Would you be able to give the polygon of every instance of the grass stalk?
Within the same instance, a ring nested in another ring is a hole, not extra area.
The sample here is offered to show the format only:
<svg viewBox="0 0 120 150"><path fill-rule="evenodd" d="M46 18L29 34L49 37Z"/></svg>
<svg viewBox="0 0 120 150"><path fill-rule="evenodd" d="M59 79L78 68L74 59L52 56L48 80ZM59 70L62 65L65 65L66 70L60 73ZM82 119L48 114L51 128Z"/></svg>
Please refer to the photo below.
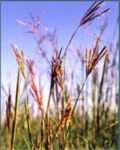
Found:
<svg viewBox="0 0 120 150"><path fill-rule="evenodd" d="M30 146L32 149L33 142L32 141L32 137L30 123L30 119L29 114L30 116L29 112L28 103L28 96L27 98L27 102L25 102L25 111L26 115L27 127L28 134Z"/></svg>
<svg viewBox="0 0 120 150"><path fill-rule="evenodd" d="M20 84L19 80L20 76L20 73L18 69L17 81L16 86L16 90L15 103L15 107L14 116L12 128L11 139L11 141L10 150L13 150L14 148L15 135L16 129L17 116L18 102L19 96Z"/></svg>
<svg viewBox="0 0 120 150"><path fill-rule="evenodd" d="M80 97L81 93L83 90L85 84L87 80L88 77L88 75L82 85L78 95L74 104L73 107L72 111L71 116L73 115L75 110Z"/></svg>
<svg viewBox="0 0 120 150"><path fill-rule="evenodd" d="M99 134L100 124L100 105L101 99L103 95L102 89L103 91L104 80L106 68L106 63L107 63L105 58L104 60L103 69L102 73L101 82L100 80L99 90L98 95L99 93L97 103L97 110L96 114L97 112L96 117L96 134L98 135Z"/></svg>

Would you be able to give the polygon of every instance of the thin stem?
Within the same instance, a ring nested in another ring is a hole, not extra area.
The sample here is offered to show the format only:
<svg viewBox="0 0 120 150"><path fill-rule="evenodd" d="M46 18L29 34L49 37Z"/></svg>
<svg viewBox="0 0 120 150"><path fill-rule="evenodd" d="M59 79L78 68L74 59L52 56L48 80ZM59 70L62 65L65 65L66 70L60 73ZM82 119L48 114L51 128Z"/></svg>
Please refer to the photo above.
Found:
<svg viewBox="0 0 120 150"><path fill-rule="evenodd" d="M80 24L79 24L74 31L71 36L65 48L65 51L63 57L66 57L67 53L67 51L73 39L78 31L80 27Z"/></svg>
<svg viewBox="0 0 120 150"><path fill-rule="evenodd" d="M51 96L53 91L54 83L52 82L54 82L51 76L51 81L49 94L47 106L46 110L45 119L47 117L48 111L49 109Z"/></svg>
<svg viewBox="0 0 120 150"><path fill-rule="evenodd" d="M29 140L31 144L31 148L32 146L32 137L30 125L29 112L29 108L27 108L27 103L25 103L25 106L26 118L27 123L28 133ZM27 96L27 100L28 102L28 98Z"/></svg>
<svg viewBox="0 0 120 150"><path fill-rule="evenodd" d="M19 89L19 79L20 73L18 69L17 83L16 86L16 92L15 105L15 111L13 123L12 129L11 142L10 150L13 150L15 137L16 123L17 119L17 115L18 103Z"/></svg>
<svg viewBox="0 0 120 150"><path fill-rule="evenodd" d="M102 91L103 93L102 89L103 89L105 75L106 67L106 60L105 58L103 68L102 75L99 88L99 93L97 103L97 112L96 116L97 114L96 119L96 133L98 136L100 125L100 105L101 99L103 95Z"/></svg>
<svg viewBox="0 0 120 150"><path fill-rule="evenodd" d="M87 76L85 80L82 85L82 86L78 95L78 97L77 97L72 110L71 116L72 116L74 112L76 107L81 93L87 80L88 76Z"/></svg>

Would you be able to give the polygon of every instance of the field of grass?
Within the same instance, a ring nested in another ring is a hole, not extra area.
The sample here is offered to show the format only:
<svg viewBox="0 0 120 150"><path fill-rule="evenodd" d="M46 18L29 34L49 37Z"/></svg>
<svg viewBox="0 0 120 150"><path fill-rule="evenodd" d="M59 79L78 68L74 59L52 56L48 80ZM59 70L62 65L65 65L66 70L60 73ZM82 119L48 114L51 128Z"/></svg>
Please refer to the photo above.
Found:
<svg viewBox="0 0 120 150"><path fill-rule="evenodd" d="M112 46L102 44L104 43L103 38L107 25L106 20L102 25L96 39L91 47L86 49L83 54L79 49L75 50L76 58L71 58L78 60L78 64L82 69L82 70L79 76L82 81L76 80L76 71L79 75L79 71L77 67L75 68L68 74L67 69L68 69L66 64L69 59L68 54L70 46L75 36L83 26L96 20L96 18L101 18L103 14L109 13L109 8L103 9L101 5L104 1L96 1L87 10L69 39L65 48L59 48L58 46L56 34L52 33L46 33L36 38L37 45L40 53L40 58L43 59L48 66L49 84L47 101L44 97L43 89L39 81L40 78L35 71L35 60L26 58L23 51L18 48L15 44L11 44L11 47L15 56L18 67L17 77L16 79L15 100L10 88L6 87L8 94L6 99L5 116L1 126L1 144L0 149L3 150L72 150L113 150L117 149L117 127L118 123L117 116L118 109L117 105L118 101L118 82L116 82L118 78L118 58L116 58L118 51L118 47L116 42L116 47L113 51ZM18 23L26 27L28 32L31 33L35 38L39 33L39 21L37 17L32 17L32 20L30 24L19 20ZM47 52L44 50L43 43L45 44L49 42L53 50L51 58L47 57ZM37 103L37 115L34 114L34 103ZM47 102L46 106L44 105L45 99ZM88 104L90 100L91 104Z"/></svg>

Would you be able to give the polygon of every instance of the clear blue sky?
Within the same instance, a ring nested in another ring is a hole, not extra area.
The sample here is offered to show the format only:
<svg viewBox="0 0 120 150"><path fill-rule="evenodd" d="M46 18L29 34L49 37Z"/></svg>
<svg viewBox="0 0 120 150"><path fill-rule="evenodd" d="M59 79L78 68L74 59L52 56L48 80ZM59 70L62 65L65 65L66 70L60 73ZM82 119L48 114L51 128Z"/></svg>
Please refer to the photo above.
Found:
<svg viewBox="0 0 120 150"><path fill-rule="evenodd" d="M2 41L2 48L1 46L2 54L2 71L1 69L2 77L2 83L5 87L9 82L13 81L16 73L16 62L14 56L10 47L10 43L12 42L17 43L18 47L22 48L25 54L30 56L34 58L34 59L38 58L36 55L36 44L32 37L26 33L23 27L17 24L16 19L19 19L24 21L29 20L29 14L32 12L33 15L38 15L42 18L42 22L46 25L51 28L57 27L58 31L59 41L59 45L64 47L67 43L68 39L76 26L79 23L80 19L83 15L87 8L91 5L91 1L85 2L55 2L50 1L52 2L2 2L2 7L1 11L2 15L1 23L1 27L2 35L1 33ZM108 39L104 39L104 42L108 44L110 43L113 37L113 33L116 27L116 23L118 15L118 3L114 1L115 2L105 2L105 4L104 8L108 7L112 10L106 15L108 20L108 27L105 33L107 38ZM90 26L85 29L81 30L76 37L76 45L80 46L81 44L84 45L89 45L89 43L93 41L87 35L88 31L90 34L91 32L95 33L100 30L99 29L99 23L103 20L99 18L95 21Z"/></svg>

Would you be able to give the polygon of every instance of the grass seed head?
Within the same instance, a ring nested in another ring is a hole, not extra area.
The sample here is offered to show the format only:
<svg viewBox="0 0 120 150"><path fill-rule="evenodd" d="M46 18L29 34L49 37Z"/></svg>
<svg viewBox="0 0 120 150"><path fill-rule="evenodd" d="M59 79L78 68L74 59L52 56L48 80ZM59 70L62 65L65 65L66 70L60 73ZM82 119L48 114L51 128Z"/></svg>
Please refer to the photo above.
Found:
<svg viewBox="0 0 120 150"><path fill-rule="evenodd" d="M90 22L98 17L99 17L108 11L109 11L109 8L105 9L100 11L101 6L104 1L102 0L100 1L95 1L89 8L86 12L84 16L82 18L80 22L80 26L84 25Z"/></svg>
<svg viewBox="0 0 120 150"><path fill-rule="evenodd" d="M15 55L17 63L18 63L19 69L24 78L25 78L25 60L23 51L18 49L14 44L11 44L12 49Z"/></svg>
<svg viewBox="0 0 120 150"><path fill-rule="evenodd" d="M34 68L34 61L30 59L28 60L27 61L27 65L30 77L30 90L33 97L37 103L40 110L43 111L43 93L41 88L40 85L38 87L36 80L36 76L34 70L33 66Z"/></svg>
<svg viewBox="0 0 120 150"><path fill-rule="evenodd" d="M92 71L97 64L100 60L100 59L106 55L107 51L106 47L102 47L104 48L99 52L98 52L94 49L86 50L86 54L85 59L86 57L85 61L86 59L86 76L88 76Z"/></svg>
<svg viewBox="0 0 120 150"><path fill-rule="evenodd" d="M58 85L59 85L62 90L63 90L64 82L63 78L64 76L64 70L62 66L62 60L60 56L61 51L60 49L60 53L57 54L56 52L56 55L52 57L52 74L51 74L54 80L55 81L56 81Z"/></svg>
<svg viewBox="0 0 120 150"><path fill-rule="evenodd" d="M72 111L71 100L69 99L66 107L64 115L60 123L60 128L63 129L64 127L69 125L70 121L71 111ZM68 98L70 98L69 96Z"/></svg>

